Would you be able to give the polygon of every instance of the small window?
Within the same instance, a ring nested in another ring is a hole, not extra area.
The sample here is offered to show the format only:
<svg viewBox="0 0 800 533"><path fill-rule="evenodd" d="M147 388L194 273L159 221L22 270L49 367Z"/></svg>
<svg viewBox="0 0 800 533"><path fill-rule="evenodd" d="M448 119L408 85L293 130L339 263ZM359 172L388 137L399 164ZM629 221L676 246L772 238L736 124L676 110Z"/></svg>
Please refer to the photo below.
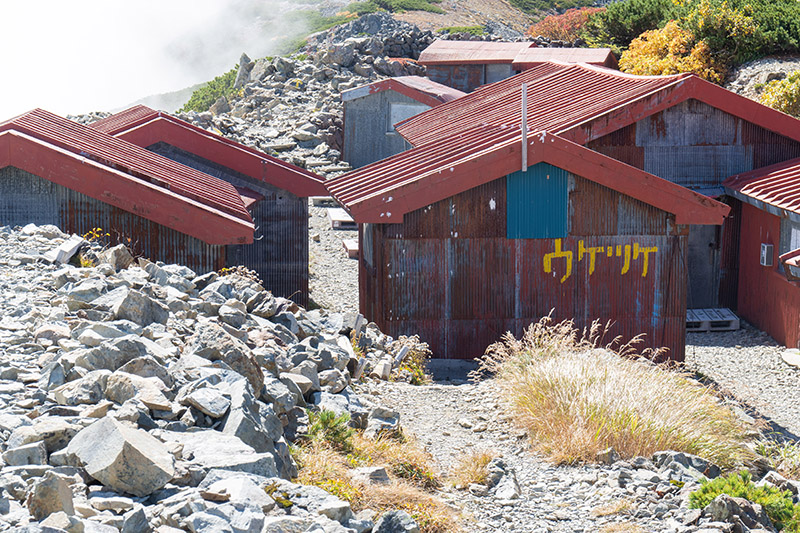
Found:
<svg viewBox="0 0 800 533"><path fill-rule="evenodd" d="M546 163L540 163L529 168L524 172L519 171L507 176L507 239L523 238L534 239L565 238L568 233L568 173L564 170Z"/></svg>
<svg viewBox="0 0 800 533"><path fill-rule="evenodd" d="M428 105L421 104L390 103L389 118L387 126L387 133L396 133L394 126L397 123L412 117L431 108Z"/></svg>

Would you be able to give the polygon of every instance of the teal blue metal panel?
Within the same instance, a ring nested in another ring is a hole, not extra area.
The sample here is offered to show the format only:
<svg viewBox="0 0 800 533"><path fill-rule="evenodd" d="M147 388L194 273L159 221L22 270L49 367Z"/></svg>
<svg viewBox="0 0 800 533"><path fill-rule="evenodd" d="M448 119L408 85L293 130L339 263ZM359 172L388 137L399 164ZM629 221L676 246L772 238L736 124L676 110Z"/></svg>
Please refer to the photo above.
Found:
<svg viewBox="0 0 800 533"><path fill-rule="evenodd" d="M547 163L540 163L528 168L526 172L517 172L507 176L507 237L511 239L516 238L564 238L568 234L568 172Z"/></svg>

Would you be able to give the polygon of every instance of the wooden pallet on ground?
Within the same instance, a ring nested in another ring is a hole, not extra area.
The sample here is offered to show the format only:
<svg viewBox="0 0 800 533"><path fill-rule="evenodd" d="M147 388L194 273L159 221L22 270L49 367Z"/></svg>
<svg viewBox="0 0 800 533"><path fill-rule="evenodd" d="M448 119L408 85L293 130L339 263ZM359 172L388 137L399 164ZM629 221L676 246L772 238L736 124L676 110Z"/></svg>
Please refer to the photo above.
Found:
<svg viewBox="0 0 800 533"><path fill-rule="evenodd" d="M740 320L730 309L724 308L710 309L687 309L687 315L686 332L702 332L729 331L738 330L740 327Z"/></svg>

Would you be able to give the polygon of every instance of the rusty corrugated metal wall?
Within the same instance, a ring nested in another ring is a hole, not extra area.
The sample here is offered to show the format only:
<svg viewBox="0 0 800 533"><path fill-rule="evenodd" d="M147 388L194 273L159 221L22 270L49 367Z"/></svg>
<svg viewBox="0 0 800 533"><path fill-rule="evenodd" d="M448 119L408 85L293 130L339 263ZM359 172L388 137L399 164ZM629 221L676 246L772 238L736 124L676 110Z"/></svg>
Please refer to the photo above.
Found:
<svg viewBox="0 0 800 533"><path fill-rule="evenodd" d="M464 92L471 92L482 85L486 84L486 65L480 64L469 64L465 65L426 65L426 74L431 80ZM496 81L497 73L493 72L492 81ZM508 65L509 72L512 67Z"/></svg>
<svg viewBox="0 0 800 533"><path fill-rule="evenodd" d="M231 245L226 247L226 267L242 265L257 272L265 287L276 295L292 299L301 305L308 305L308 201L304 198L300 198L287 191L237 172L165 143L157 143L147 149L173 160L224 180L238 187L245 187L261 194L264 198L249 209L256 227L254 244L245 245Z"/></svg>
<svg viewBox="0 0 800 533"><path fill-rule="evenodd" d="M95 227L101 227L111 234L111 243L122 242L130 247L135 254L168 263L184 264L199 274L225 267L225 247L209 245L199 240L102 202L14 167L0 169L0 225L52 224L69 233L83 234Z"/></svg>
<svg viewBox="0 0 800 533"><path fill-rule="evenodd" d="M589 143L589 148L681 185L716 195L722 194L721 184L728 176L800 156L800 143L772 132L695 100L688 100ZM692 229L690 237L688 271L692 277L688 296L688 307L703 308L724 306L735 307L738 280L731 276L731 271L736 269L736 261L729 256L739 252L733 246L736 228L727 228L727 221L722 229L697 226Z"/></svg>
<svg viewBox="0 0 800 533"><path fill-rule="evenodd" d="M632 125L590 142L587 147L668 180L690 188L719 187L724 179L735 174L800 156L800 143L774 133L696 100L688 100L644 119Z"/></svg>
<svg viewBox="0 0 800 533"><path fill-rule="evenodd" d="M403 224L362 226L361 311L390 335L417 334L432 346L435 357L470 358L481 355L489 344L498 340L506 330L520 336L524 327L555 309L555 318L574 318L579 327L587 325L596 318L615 321L610 334L630 338L640 333L647 333L647 347L669 347L671 359L684 359L687 250L686 227L673 227L671 215L597 184L570 174L569 235L564 239L506 239L506 179L499 179L406 215Z"/></svg>

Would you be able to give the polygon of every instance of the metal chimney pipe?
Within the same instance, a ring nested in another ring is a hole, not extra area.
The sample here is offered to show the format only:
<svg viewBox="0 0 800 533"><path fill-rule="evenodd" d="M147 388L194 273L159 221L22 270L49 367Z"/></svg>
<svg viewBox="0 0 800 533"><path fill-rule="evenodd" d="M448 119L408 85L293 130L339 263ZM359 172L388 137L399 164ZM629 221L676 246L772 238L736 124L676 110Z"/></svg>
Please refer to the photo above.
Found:
<svg viewBox="0 0 800 533"><path fill-rule="evenodd" d="M521 100L522 110L521 137L522 141L522 158L521 171L526 173L528 164L528 128L527 124L528 120L527 91L528 87L528 83L522 83L522 96Z"/></svg>

